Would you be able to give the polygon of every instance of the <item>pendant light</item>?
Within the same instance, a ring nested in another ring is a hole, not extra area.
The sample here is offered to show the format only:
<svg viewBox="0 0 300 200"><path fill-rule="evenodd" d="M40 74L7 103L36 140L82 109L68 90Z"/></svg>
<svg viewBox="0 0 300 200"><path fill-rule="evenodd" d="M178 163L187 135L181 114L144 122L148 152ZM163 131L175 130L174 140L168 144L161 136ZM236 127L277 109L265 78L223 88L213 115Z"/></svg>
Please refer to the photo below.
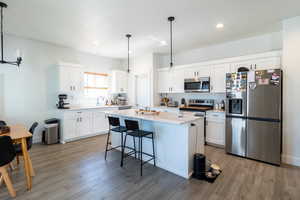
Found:
<svg viewBox="0 0 300 200"><path fill-rule="evenodd" d="M170 68L172 68L174 63L173 62L173 22L175 19L175 17L171 16L167 18L169 19L168 20L170 24Z"/></svg>
<svg viewBox="0 0 300 200"><path fill-rule="evenodd" d="M128 43L128 53L127 62L128 66L126 67L128 67L127 72L130 73L130 39L132 35L130 34L126 34L127 39Z"/></svg>
<svg viewBox="0 0 300 200"><path fill-rule="evenodd" d="M8 64L15 65L19 67L22 61L22 59L20 55L19 56L19 51L16 52L18 52L17 55L17 60L15 61L5 61L4 59L4 55L3 38L3 34L4 36L3 31L3 8L7 8L7 4L6 4L2 2L0 2L1 12L1 58L0 63L3 64Z"/></svg>

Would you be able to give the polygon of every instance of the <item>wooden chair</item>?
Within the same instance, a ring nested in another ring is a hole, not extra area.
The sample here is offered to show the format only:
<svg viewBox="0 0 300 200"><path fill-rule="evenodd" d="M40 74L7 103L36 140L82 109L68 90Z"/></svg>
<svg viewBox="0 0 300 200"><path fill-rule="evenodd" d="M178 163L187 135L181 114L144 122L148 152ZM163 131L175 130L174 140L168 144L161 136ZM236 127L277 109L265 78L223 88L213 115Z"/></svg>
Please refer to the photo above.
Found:
<svg viewBox="0 0 300 200"><path fill-rule="evenodd" d="M19 156L20 156L24 155L22 154L22 150L21 145L14 145L17 157L17 163L19 166ZM29 130L29 132L33 135L35 130L38 125L38 123L36 122L34 122ZM32 146L33 140L32 142L32 137L28 137L30 138L27 138L27 150L30 150Z"/></svg>
<svg viewBox="0 0 300 200"><path fill-rule="evenodd" d="M13 161L16 156L16 153L14 148L13 143L10 137L8 136L0 136L0 173L1 175L0 180L0 184L4 181L7 187L9 192L12 197L16 197L16 193L13 186L10 178L7 171L7 168L12 161Z"/></svg>

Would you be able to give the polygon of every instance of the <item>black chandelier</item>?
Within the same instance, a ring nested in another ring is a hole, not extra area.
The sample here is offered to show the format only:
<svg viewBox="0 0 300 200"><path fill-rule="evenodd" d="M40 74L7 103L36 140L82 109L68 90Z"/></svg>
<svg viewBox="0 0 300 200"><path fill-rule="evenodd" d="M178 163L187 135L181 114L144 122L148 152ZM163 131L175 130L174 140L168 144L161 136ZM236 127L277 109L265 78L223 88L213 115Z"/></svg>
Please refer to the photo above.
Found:
<svg viewBox="0 0 300 200"><path fill-rule="evenodd" d="M15 65L19 67L22 61L22 59L18 54L17 56L17 60L15 61L6 61L4 60L4 56L3 39L3 34L4 36L3 31L3 8L7 8L7 4L6 4L2 2L0 2L1 12L1 58L0 63L3 64L8 64Z"/></svg>
<svg viewBox="0 0 300 200"><path fill-rule="evenodd" d="M168 20L170 23L170 67L172 68L174 63L173 62L173 22L175 19L175 17L171 16L167 18L169 19Z"/></svg>
<svg viewBox="0 0 300 200"><path fill-rule="evenodd" d="M126 35L128 42L128 53L127 62L128 66L126 67L128 67L127 72L130 73L130 39L132 35L130 34L126 34Z"/></svg>

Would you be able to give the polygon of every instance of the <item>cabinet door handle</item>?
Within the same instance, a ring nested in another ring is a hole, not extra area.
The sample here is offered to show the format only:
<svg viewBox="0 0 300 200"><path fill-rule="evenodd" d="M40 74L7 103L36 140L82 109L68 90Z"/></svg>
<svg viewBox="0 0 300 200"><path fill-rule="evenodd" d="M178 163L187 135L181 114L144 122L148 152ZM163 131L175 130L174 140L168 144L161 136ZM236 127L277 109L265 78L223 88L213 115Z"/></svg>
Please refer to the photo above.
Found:
<svg viewBox="0 0 300 200"><path fill-rule="evenodd" d="M71 92L73 88L72 87L71 85L70 88Z"/></svg>
<svg viewBox="0 0 300 200"><path fill-rule="evenodd" d="M76 89L76 87L74 85L73 88L74 92Z"/></svg>
<svg viewBox="0 0 300 200"><path fill-rule="evenodd" d="M257 66L255 63L255 68L256 70Z"/></svg>
<svg viewBox="0 0 300 200"><path fill-rule="evenodd" d="M193 126L197 126L193 123L191 123L192 128Z"/></svg>

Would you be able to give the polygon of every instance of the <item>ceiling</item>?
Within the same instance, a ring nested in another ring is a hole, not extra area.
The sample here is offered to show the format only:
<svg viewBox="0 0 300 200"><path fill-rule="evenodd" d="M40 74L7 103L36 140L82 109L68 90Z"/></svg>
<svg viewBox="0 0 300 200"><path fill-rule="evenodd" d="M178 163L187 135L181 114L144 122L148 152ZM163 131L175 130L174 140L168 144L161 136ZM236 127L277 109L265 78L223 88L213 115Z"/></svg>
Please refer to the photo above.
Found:
<svg viewBox="0 0 300 200"><path fill-rule="evenodd" d="M52 43L69 47L82 51L110 57L122 58L127 56L127 42L125 34L132 33L132 51L135 56L149 51L161 53L167 53L169 49L169 24L166 18L171 15L176 17L174 24L174 47L176 52L211 44L227 41L280 30L280 21L300 14L300 0L294 0L205 0L83 0L4 0L9 6L4 12L5 32L10 34ZM216 24L220 22L224 23L225 27L221 30L216 29ZM167 41L168 45L162 46L161 41Z"/></svg>

